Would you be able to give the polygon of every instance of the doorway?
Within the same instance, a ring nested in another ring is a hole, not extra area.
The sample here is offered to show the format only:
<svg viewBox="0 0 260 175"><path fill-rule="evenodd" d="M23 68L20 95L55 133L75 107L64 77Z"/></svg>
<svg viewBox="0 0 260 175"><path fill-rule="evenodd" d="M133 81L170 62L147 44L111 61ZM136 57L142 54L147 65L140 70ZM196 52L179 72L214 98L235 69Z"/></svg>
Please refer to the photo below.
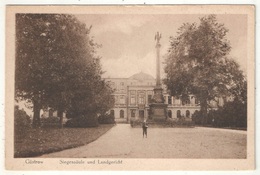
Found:
<svg viewBox="0 0 260 175"><path fill-rule="evenodd" d="M142 120L144 120L144 110L139 110L139 118Z"/></svg>

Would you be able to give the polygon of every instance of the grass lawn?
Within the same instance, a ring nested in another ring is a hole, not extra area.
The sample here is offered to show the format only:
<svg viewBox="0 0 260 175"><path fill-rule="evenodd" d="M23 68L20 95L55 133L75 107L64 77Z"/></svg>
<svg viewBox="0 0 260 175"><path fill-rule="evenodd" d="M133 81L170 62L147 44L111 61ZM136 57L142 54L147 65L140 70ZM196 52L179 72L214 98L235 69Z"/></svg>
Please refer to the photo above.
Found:
<svg viewBox="0 0 260 175"><path fill-rule="evenodd" d="M89 143L95 140L105 133L115 125L112 124L108 124L104 125L99 125L99 127L91 128L65 128L61 129L57 128L49 128L29 129L24 132L16 133L14 141L14 157L30 157L39 156L46 153L49 153L75 147L81 146Z"/></svg>

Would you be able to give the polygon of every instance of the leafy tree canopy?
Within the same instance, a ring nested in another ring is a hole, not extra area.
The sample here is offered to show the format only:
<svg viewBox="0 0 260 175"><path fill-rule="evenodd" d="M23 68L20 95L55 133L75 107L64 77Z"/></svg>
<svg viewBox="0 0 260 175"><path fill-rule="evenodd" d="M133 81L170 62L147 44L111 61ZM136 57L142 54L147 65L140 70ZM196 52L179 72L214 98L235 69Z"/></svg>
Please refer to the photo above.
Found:
<svg viewBox="0 0 260 175"><path fill-rule="evenodd" d="M15 81L16 97L32 101L34 110L34 123L39 123L39 112L42 107L51 107L62 112L67 110L74 106L78 106L74 103L81 102L81 98L91 103L95 97L97 87L102 82L101 77L102 72L100 64L99 57L95 55L95 51L96 45L89 35L91 27L89 29L72 15L58 14L16 14L16 60Z"/></svg>
<svg viewBox="0 0 260 175"><path fill-rule="evenodd" d="M228 30L224 25L218 22L215 15L210 15L200 19L200 24L192 23L193 24L187 23L183 24L179 29L176 37L170 37L170 46L165 66L166 78L164 81L168 88L174 96L178 96L185 100L191 94L195 95L198 99L200 103L202 112L207 113L207 106L209 101L217 98L231 96L235 96L242 100L246 100L241 97L245 90L246 86L246 81L242 71L240 69L239 65L232 59L228 58L231 48L230 44L226 37Z"/></svg>

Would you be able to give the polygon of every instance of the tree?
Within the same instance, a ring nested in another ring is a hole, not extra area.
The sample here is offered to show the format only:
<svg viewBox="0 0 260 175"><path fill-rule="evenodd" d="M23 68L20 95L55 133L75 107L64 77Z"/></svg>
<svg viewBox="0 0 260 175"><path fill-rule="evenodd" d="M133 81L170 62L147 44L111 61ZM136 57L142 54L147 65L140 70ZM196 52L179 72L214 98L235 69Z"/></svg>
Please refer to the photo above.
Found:
<svg viewBox="0 0 260 175"><path fill-rule="evenodd" d="M48 44L48 39L44 37L47 35L44 31L48 31L48 26L49 24L47 20L55 20L54 16L36 15L16 14L16 54L15 77L15 85L16 97L32 101L34 114L33 117L33 126L39 126L40 122L40 110L44 104L46 94L46 90L48 86L48 80L51 76L49 73L51 68L50 61L48 56L49 52L48 47L44 47Z"/></svg>
<svg viewBox="0 0 260 175"><path fill-rule="evenodd" d="M180 97L182 100L186 100L190 94L193 94L199 101L201 109L202 115L206 121L207 110L209 102L218 98L230 96L241 96L243 87L246 81L242 71L240 69L238 64L232 59L228 58L228 55L231 49L230 44L226 37L228 30L223 24L218 23L215 15L210 15L200 19L200 23L198 26L194 23L184 23L179 29L176 37L170 37L170 48L167 56L165 70L166 74L166 78L164 81L172 95Z"/></svg>
<svg viewBox="0 0 260 175"><path fill-rule="evenodd" d="M91 116L99 114L103 114L108 111L108 110L114 106L114 100L111 95L113 92L112 88L110 87L108 83L103 80L97 80L97 79L90 82L96 85L93 87L92 91L88 90L84 85L79 89L75 92L75 96L72 99L71 107L69 108L68 115L69 118L76 118L82 116L87 115Z"/></svg>
<svg viewBox="0 0 260 175"><path fill-rule="evenodd" d="M60 122L61 128L63 121L63 112L66 112L72 105L72 100L81 89L84 89L90 92L94 90L94 85L91 81L94 77L101 76L102 71L101 70L100 65L96 64L100 58L95 56L95 47L96 45L93 40L89 38L90 28L86 28L86 26L77 20L74 16L68 15L60 15L59 18L59 25L62 30L60 36L54 40L59 44L58 47L55 45L51 46L54 47L53 54L59 59L55 59L56 63L56 69L52 71L59 78L54 80L48 90L49 94L48 99L48 106L52 108L57 110L58 117L60 118ZM51 32L56 29L52 29ZM77 103L77 100L74 102Z"/></svg>
<svg viewBox="0 0 260 175"><path fill-rule="evenodd" d="M21 137L30 127L31 121L29 116L27 114L23 109L21 111L18 106L15 106L14 111L14 115L15 135L18 136L20 135Z"/></svg>
<svg viewBox="0 0 260 175"><path fill-rule="evenodd" d="M73 15L55 14L16 14L16 58L15 83L16 97L32 101L34 114L33 117L33 126L38 127L40 124L40 110L45 107L50 107L58 111L58 115L62 124L62 114L73 106L79 106L87 110L91 110L85 106L77 105L81 102L81 98L91 104L97 92L95 90L97 82L101 81L101 75L102 73L99 61L99 57L95 56L95 49L96 45L93 40L89 37L90 28L86 28L86 26L77 20Z"/></svg>

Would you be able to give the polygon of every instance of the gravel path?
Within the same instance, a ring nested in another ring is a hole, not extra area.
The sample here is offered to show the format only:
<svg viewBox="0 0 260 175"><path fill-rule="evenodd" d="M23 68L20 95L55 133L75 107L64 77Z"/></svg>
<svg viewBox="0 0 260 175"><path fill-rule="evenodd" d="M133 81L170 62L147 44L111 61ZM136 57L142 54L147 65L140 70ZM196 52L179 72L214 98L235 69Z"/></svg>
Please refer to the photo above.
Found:
<svg viewBox="0 0 260 175"><path fill-rule="evenodd" d="M118 124L97 140L87 145L50 154L46 154L40 157L50 157L54 158L58 157L67 158L90 158L94 157L107 158L246 158L246 152L247 132L234 130L209 128L198 127L194 128L148 128L148 138L142 138L142 128L132 128L127 124Z"/></svg>

